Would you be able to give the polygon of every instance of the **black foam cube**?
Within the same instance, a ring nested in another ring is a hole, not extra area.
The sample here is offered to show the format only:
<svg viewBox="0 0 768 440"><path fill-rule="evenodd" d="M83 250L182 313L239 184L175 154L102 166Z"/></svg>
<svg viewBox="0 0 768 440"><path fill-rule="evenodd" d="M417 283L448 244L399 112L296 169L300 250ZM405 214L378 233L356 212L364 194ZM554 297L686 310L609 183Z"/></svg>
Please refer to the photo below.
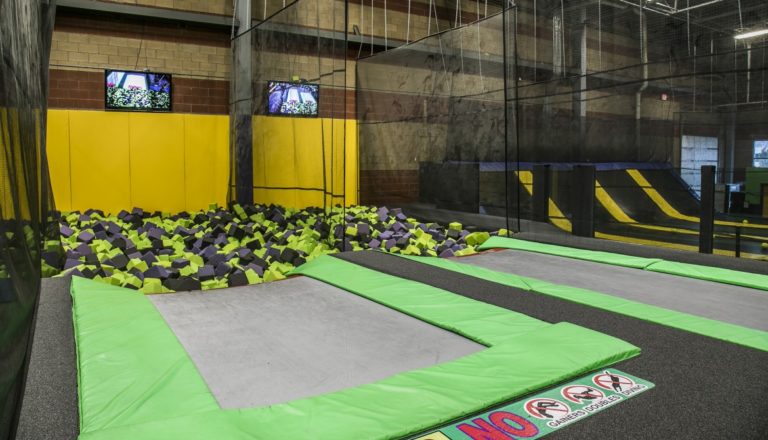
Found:
<svg viewBox="0 0 768 440"><path fill-rule="evenodd" d="M238 269L231 273L228 279L228 285L231 287L235 287L248 285L248 279L243 271Z"/></svg>
<svg viewBox="0 0 768 440"><path fill-rule="evenodd" d="M190 264L189 260L182 258L181 258L174 260L172 263L172 267L179 269L183 268L189 265Z"/></svg>
<svg viewBox="0 0 768 440"><path fill-rule="evenodd" d="M77 240L81 242L88 243L94 239L95 235L92 233L88 231L83 231L77 236Z"/></svg>
<svg viewBox="0 0 768 440"><path fill-rule="evenodd" d="M106 263L118 269L123 270L127 265L129 261L129 259L123 254L121 253L116 255L111 259Z"/></svg>
<svg viewBox="0 0 768 440"><path fill-rule="evenodd" d="M289 263L299 257L299 253L294 250L289 248L285 248L282 252L280 256L280 260L284 262L289 262Z"/></svg>
<svg viewBox="0 0 768 440"><path fill-rule="evenodd" d="M226 259L225 255L217 253L207 259L207 263L213 266L216 266L224 262Z"/></svg>
<svg viewBox="0 0 768 440"><path fill-rule="evenodd" d="M214 272L216 277L223 277L227 275L232 269L232 267L227 263L223 262L215 266Z"/></svg>
<svg viewBox="0 0 768 440"><path fill-rule="evenodd" d="M201 282L189 276L180 276L177 278L172 278L166 279L163 283L164 286L172 290L177 291L184 291L201 290Z"/></svg>
<svg viewBox="0 0 768 440"><path fill-rule="evenodd" d="M163 267L158 265L154 265L147 269L144 273L145 278L154 278L165 279L169 277L169 272Z"/></svg>
<svg viewBox="0 0 768 440"><path fill-rule="evenodd" d="M60 228L60 233L63 237L68 238L74 234L74 230L69 227L65 225L61 225Z"/></svg>
<svg viewBox="0 0 768 440"><path fill-rule="evenodd" d="M258 239L256 239L249 242L245 245L249 250L254 251L262 248L262 244L260 243Z"/></svg>
<svg viewBox="0 0 768 440"><path fill-rule="evenodd" d="M215 276L215 270L213 266L209 265L204 265L198 269L198 277L201 281L205 281L213 279Z"/></svg>

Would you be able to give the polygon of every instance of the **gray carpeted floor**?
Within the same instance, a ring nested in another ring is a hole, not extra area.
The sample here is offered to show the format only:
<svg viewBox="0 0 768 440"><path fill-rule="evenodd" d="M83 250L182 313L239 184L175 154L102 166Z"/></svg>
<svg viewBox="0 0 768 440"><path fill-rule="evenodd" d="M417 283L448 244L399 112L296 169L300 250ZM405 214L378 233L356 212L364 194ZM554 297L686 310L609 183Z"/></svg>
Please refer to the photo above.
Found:
<svg viewBox="0 0 768 440"><path fill-rule="evenodd" d="M480 344L327 284L303 276L278 282L207 292L193 292L150 296L191 357L213 393L223 408L242 408L275 404L373 382L398 373L444 362L484 349Z"/></svg>
<svg viewBox="0 0 768 440"><path fill-rule="evenodd" d="M616 368L655 383L653 390L566 427L548 436L553 439L662 439L699 440L705 438L755 440L768 439L768 377L765 373L768 362L768 353L544 295L524 291L484 280L422 264L380 252L353 252L336 255L341 258L375 270L424 283L550 322L569 322L620 338L641 348L641 355L618 364Z"/></svg>
<svg viewBox="0 0 768 440"><path fill-rule="evenodd" d="M461 263L479 266L497 271L526 276L564 285L583 288L673 310L762 330L768 330L768 292L742 287L635 269L524 251L506 250L457 259Z"/></svg>
<svg viewBox="0 0 768 440"><path fill-rule="evenodd" d="M74 334L72 322L72 305L69 291L70 278L43 278L27 380L21 410L16 440L63 440L76 439L79 433L79 419L77 395L77 379Z"/></svg>
<svg viewBox="0 0 768 440"><path fill-rule="evenodd" d="M768 274L768 263L763 261L719 255L705 254L689 251L642 245L609 240L581 237L569 234L532 231L515 234L514 238L519 239L584 249L609 252L648 258L659 258L672 261L730 269L760 274Z"/></svg>

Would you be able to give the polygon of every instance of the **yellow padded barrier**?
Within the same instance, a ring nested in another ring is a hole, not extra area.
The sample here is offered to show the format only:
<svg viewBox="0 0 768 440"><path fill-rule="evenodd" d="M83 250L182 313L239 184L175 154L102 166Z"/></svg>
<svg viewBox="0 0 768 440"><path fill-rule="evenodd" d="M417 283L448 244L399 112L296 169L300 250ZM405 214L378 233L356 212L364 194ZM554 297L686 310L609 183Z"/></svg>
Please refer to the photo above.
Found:
<svg viewBox="0 0 768 440"><path fill-rule="evenodd" d="M100 209L112 213L138 206L145 209L172 212L203 209L212 203L225 204L229 164L229 130L228 115L161 114L72 110L48 110L47 143L49 166L55 201L59 210Z"/></svg>
<svg viewBox="0 0 768 440"><path fill-rule="evenodd" d="M129 121L128 114L93 111L69 111L69 138L71 185L71 205L69 209L84 210L90 208L102 209L111 213L115 213L122 209L130 209L133 205L131 198ZM51 169L65 164L49 163ZM56 139L49 139L50 143L58 142ZM58 208L66 211L65 205ZM57 192L54 188L54 198Z"/></svg>
<svg viewBox="0 0 768 440"><path fill-rule="evenodd" d="M255 116L253 120L254 203L277 203L289 207L298 208L323 205L323 186L324 169L327 190L341 196L346 183L346 205L357 204L357 121L325 118L306 118ZM342 203L342 198L328 195L325 201L329 204ZM322 150L325 144L325 158ZM343 159L346 150L346 164ZM346 181L344 172L346 166Z"/></svg>
<svg viewBox="0 0 768 440"><path fill-rule="evenodd" d="M69 133L69 113L62 111L52 111L48 112L47 127L47 147L46 151L49 164L49 172L51 184L53 188L55 200L57 207L71 207L71 185L70 162Z"/></svg>
<svg viewBox="0 0 768 440"><path fill-rule="evenodd" d="M220 206L225 206L227 201L227 182L229 174L229 117L224 115L202 115L186 114L185 119L184 146L186 190L186 204L187 210L192 210L205 208L212 203L216 203Z"/></svg>
<svg viewBox="0 0 768 440"><path fill-rule="evenodd" d="M135 113L129 115L131 203L148 211L156 211L177 212L185 210L185 157L184 114L159 115L150 113ZM206 176L197 176L204 181Z"/></svg>

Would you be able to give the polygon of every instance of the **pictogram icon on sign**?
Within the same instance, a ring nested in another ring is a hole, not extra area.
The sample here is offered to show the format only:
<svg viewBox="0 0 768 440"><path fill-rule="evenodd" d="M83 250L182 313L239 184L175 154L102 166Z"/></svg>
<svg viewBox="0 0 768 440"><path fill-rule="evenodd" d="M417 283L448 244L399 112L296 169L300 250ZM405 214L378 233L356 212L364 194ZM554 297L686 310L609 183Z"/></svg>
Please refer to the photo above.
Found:
<svg viewBox="0 0 768 440"><path fill-rule="evenodd" d="M609 391L620 392L630 388L635 385L634 381L624 376L605 371L603 374L598 374L593 377L593 381L596 385Z"/></svg>
<svg viewBox="0 0 768 440"><path fill-rule="evenodd" d="M571 412L570 407L566 404L558 400L546 398L536 398L538 399L533 399L526 402L525 407L526 412L532 416L541 419L551 419L563 416Z"/></svg>
<svg viewBox="0 0 768 440"><path fill-rule="evenodd" d="M605 397L605 394L600 390L596 388L583 385L573 385L562 388L561 391L562 396L568 400L577 403L581 403L586 400L587 401L597 400Z"/></svg>

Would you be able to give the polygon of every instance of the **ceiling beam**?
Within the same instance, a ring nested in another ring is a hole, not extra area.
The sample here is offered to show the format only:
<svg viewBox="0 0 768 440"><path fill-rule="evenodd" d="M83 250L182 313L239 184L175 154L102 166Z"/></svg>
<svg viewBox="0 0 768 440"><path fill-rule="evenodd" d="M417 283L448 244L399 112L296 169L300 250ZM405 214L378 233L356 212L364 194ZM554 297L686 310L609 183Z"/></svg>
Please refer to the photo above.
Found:
<svg viewBox="0 0 768 440"><path fill-rule="evenodd" d="M57 0L57 7L71 8L92 11L144 17L218 26L233 27L233 18L227 16L169 9L152 7L130 4L125 4L97 1L99 0ZM234 24L236 28L239 24L236 20Z"/></svg>

